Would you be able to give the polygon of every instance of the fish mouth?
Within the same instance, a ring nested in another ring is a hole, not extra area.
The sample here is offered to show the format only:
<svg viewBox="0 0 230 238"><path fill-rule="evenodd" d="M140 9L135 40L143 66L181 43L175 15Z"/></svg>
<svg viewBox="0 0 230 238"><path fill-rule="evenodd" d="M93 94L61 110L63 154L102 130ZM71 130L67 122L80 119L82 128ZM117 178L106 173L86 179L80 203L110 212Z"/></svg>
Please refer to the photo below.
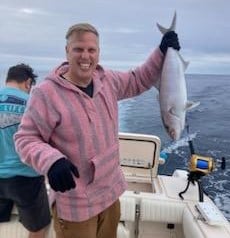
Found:
<svg viewBox="0 0 230 238"><path fill-rule="evenodd" d="M169 133L170 137L174 140L178 140L180 137L178 133L177 134L175 130L171 130Z"/></svg>
<svg viewBox="0 0 230 238"><path fill-rule="evenodd" d="M169 133L171 138L174 140L178 139L177 138L175 131L172 131Z"/></svg>

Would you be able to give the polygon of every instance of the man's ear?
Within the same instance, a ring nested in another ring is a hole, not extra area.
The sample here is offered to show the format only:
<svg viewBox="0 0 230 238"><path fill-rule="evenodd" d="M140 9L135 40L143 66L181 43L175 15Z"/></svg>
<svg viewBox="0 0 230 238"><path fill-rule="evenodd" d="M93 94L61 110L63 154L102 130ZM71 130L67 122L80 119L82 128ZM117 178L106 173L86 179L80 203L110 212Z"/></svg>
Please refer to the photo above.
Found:
<svg viewBox="0 0 230 238"><path fill-rule="evenodd" d="M68 45L66 45L65 48L65 52L67 55L68 51Z"/></svg>
<svg viewBox="0 0 230 238"><path fill-rule="evenodd" d="M67 44L65 47L66 60L69 61L68 55L69 51L69 48Z"/></svg>
<svg viewBox="0 0 230 238"><path fill-rule="evenodd" d="M33 79L29 78L25 81L24 85L26 90L29 91L31 90L32 84L32 80Z"/></svg>

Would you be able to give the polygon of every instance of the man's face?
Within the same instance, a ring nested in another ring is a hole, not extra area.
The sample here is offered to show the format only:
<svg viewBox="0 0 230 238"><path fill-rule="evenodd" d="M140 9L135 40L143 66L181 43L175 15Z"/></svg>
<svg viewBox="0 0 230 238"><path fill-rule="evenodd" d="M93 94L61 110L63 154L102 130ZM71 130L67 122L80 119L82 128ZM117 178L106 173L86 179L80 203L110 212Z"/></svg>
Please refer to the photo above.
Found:
<svg viewBox="0 0 230 238"><path fill-rule="evenodd" d="M77 33L73 33L70 37L67 43L66 50L66 57L69 63L69 69L68 74L71 80L76 83L80 86L84 86L84 84L88 84L92 78L92 75L98 63L99 59L99 41L98 37L94 34L90 32L85 32L87 33L83 33L80 35L75 34Z"/></svg>

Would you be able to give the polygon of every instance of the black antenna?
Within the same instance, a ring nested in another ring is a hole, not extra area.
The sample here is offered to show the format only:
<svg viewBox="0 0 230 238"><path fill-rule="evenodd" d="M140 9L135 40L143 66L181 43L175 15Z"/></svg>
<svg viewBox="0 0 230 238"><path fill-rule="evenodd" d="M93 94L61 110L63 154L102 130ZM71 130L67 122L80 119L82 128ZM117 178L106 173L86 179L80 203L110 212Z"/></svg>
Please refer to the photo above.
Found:
<svg viewBox="0 0 230 238"><path fill-rule="evenodd" d="M189 138L188 142L190 150L191 155L195 154L195 152L194 148L193 143L189 136L189 127L188 122L186 126L188 136Z"/></svg>
<svg viewBox="0 0 230 238"><path fill-rule="evenodd" d="M221 169L224 170L225 170L226 166L226 161L225 157L222 157L221 165Z"/></svg>

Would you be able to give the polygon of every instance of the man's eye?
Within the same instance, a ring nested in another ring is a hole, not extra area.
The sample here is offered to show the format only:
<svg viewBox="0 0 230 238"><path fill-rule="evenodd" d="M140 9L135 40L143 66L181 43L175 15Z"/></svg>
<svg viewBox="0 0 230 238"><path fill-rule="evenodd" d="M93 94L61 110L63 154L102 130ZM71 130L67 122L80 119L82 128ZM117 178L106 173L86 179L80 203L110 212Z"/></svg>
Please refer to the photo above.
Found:
<svg viewBox="0 0 230 238"><path fill-rule="evenodd" d="M81 52L84 51L80 48L73 48L73 51L76 52Z"/></svg>
<svg viewBox="0 0 230 238"><path fill-rule="evenodd" d="M94 49L89 49L89 53L95 53L97 51Z"/></svg>

